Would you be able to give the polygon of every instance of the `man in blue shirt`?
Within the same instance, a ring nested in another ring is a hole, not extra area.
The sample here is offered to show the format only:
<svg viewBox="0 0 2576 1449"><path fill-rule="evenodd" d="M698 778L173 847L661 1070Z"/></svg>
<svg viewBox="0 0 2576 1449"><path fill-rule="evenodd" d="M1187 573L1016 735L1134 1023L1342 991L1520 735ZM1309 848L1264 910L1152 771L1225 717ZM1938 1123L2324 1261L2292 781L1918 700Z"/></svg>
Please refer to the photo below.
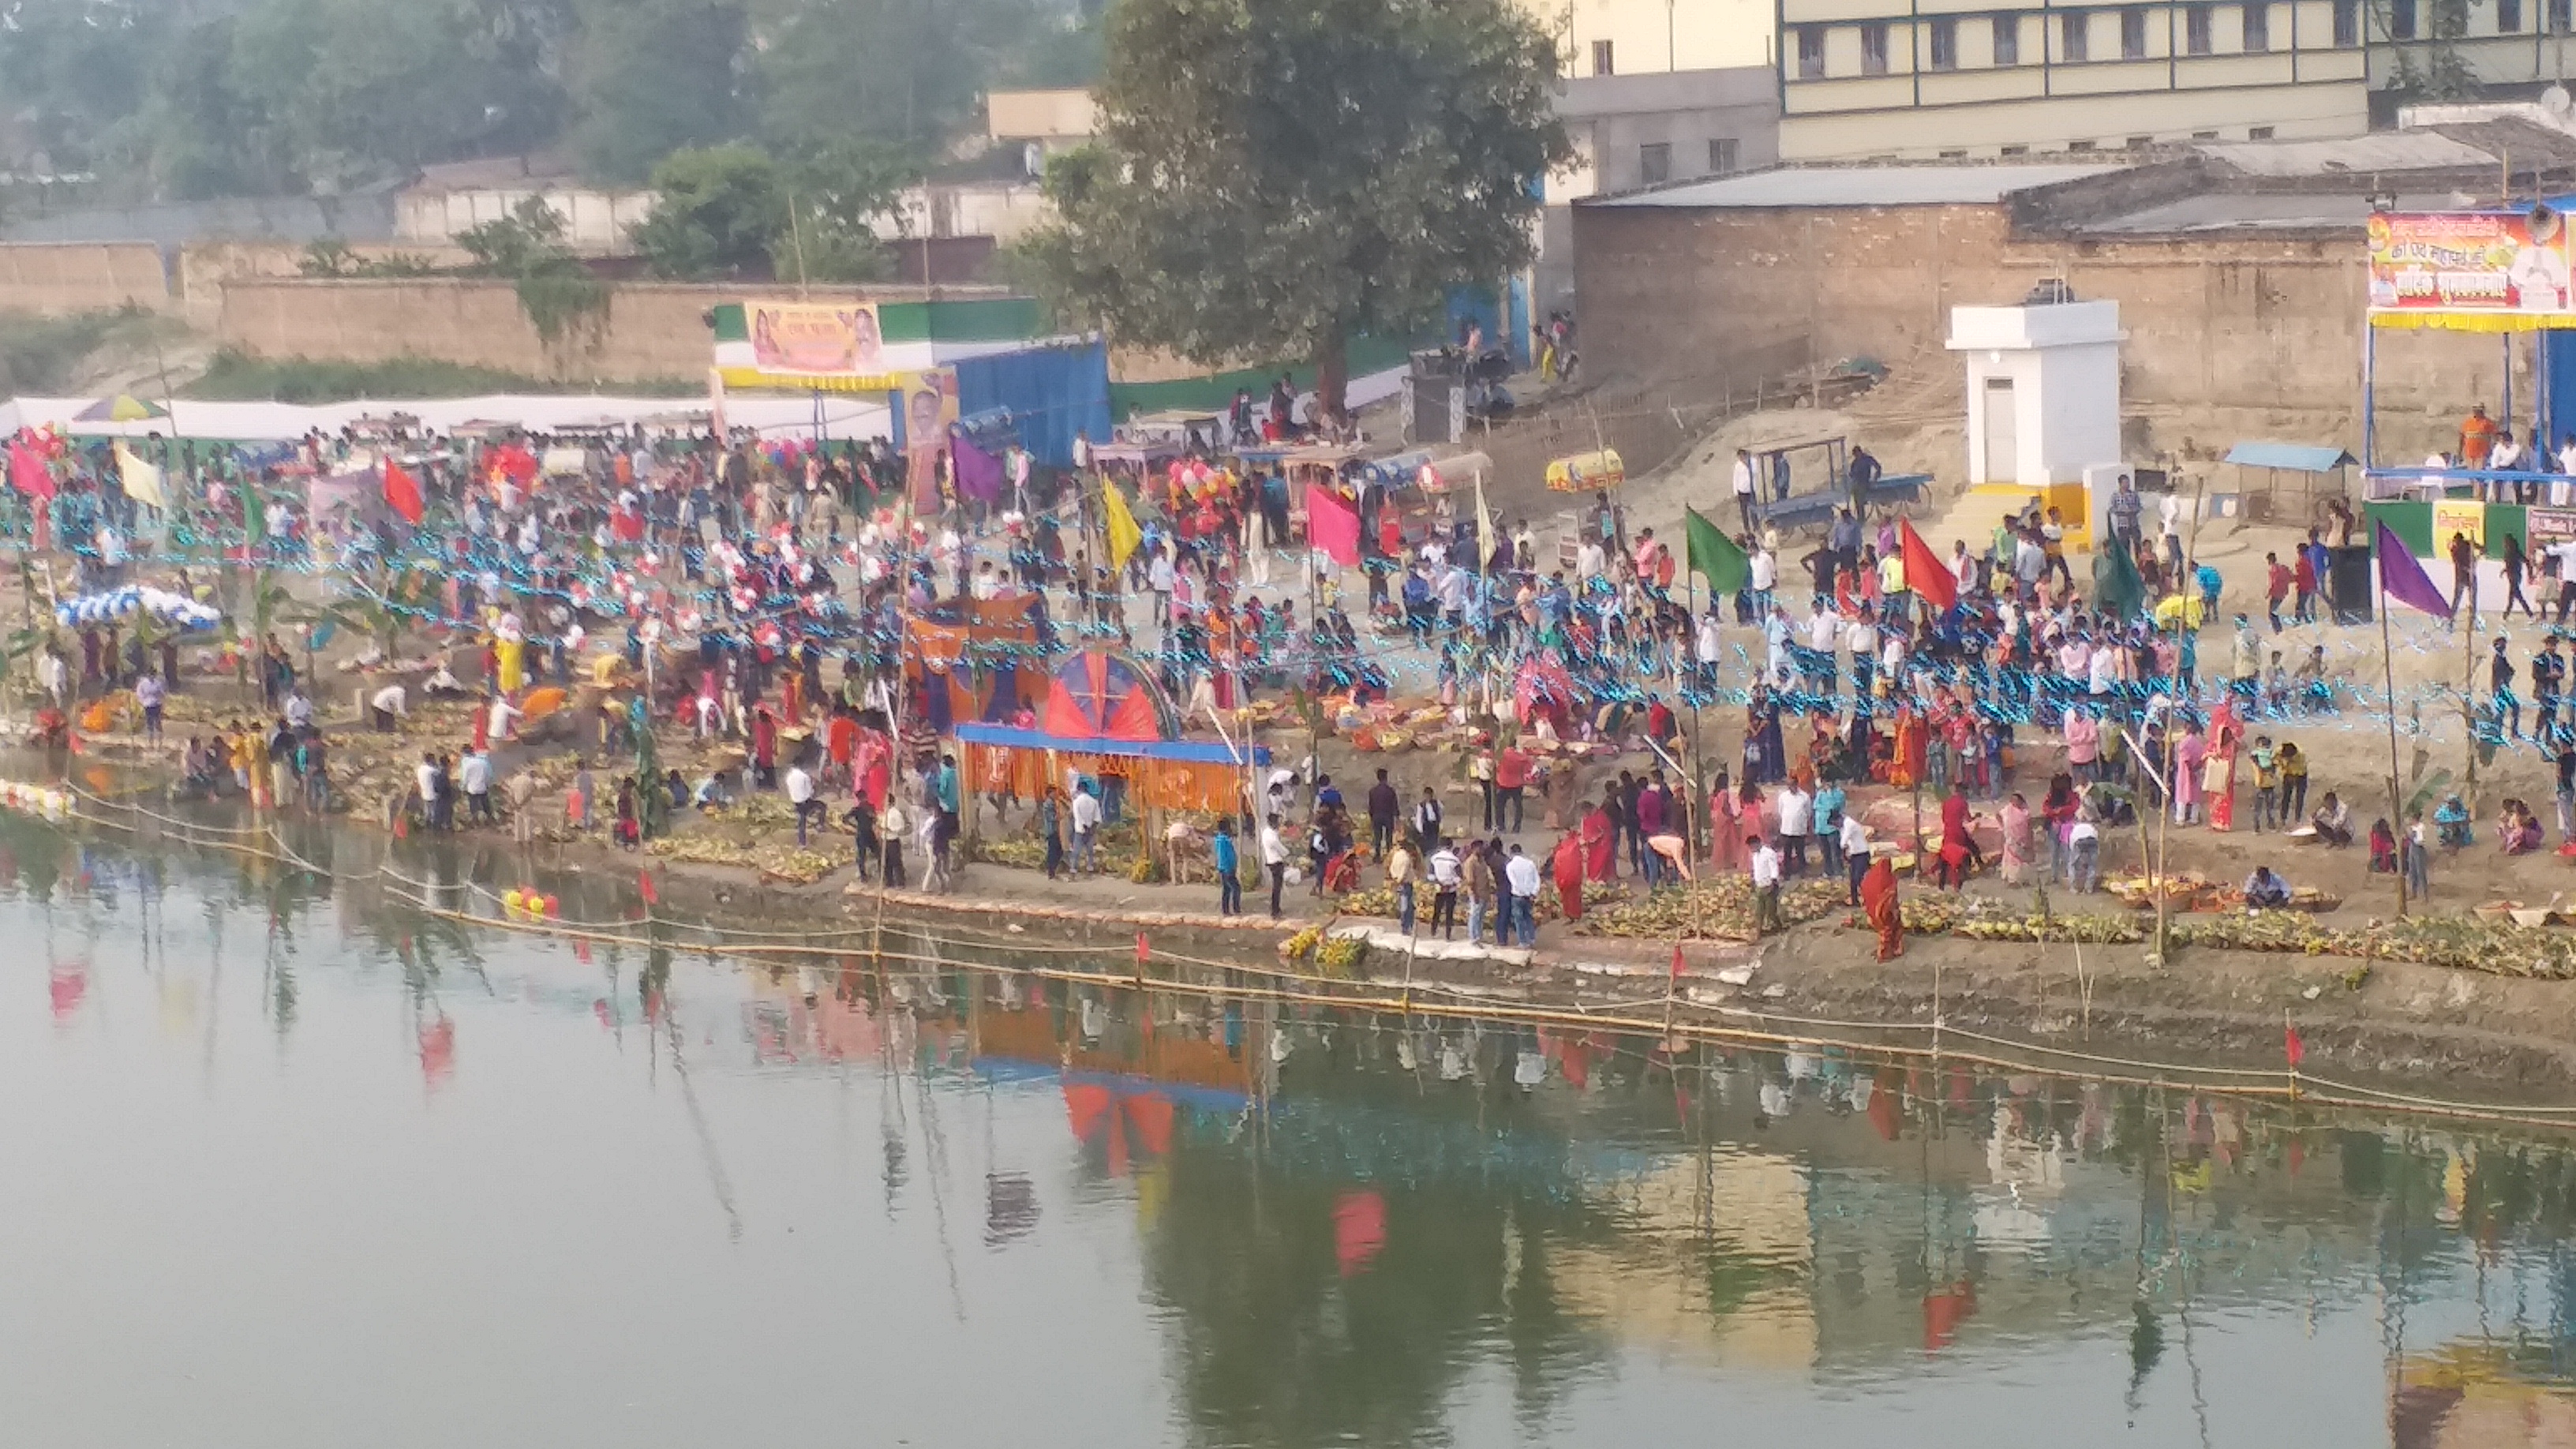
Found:
<svg viewBox="0 0 2576 1449"><path fill-rule="evenodd" d="M1242 907L1237 845L1233 834L1231 817L1220 817L1211 849L1213 866L1219 878L1220 890L1220 914L1228 916L1240 914Z"/></svg>

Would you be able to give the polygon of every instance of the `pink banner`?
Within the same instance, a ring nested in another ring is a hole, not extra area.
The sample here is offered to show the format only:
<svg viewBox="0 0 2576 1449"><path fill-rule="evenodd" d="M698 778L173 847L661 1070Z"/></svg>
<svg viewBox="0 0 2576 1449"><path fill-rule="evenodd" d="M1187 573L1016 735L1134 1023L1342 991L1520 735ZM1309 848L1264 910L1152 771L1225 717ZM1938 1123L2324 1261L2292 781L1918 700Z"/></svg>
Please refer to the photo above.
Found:
<svg viewBox="0 0 2576 1449"><path fill-rule="evenodd" d="M1312 487L1307 491L1308 537L1311 547L1325 553L1341 566L1352 567L1360 563L1359 541L1360 529L1357 504L1324 487Z"/></svg>

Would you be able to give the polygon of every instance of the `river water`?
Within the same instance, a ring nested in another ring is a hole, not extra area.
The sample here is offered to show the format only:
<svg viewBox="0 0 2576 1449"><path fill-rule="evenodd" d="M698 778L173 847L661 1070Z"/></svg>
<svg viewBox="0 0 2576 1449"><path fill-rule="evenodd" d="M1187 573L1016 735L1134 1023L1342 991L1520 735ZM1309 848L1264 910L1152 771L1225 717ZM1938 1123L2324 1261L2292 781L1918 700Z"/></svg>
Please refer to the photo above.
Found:
<svg viewBox="0 0 2576 1449"><path fill-rule="evenodd" d="M1301 1446L1323 1444L2510 1445L2571 1443L2576 1352L2576 1162L2566 1141L2254 1106L2196 1095L1789 1052L1656 1049L1650 1041L1051 983L1025 973L830 962L784 970L643 947L587 947L439 922L366 889L199 853L141 854L11 819L0 830L0 1372L8 1442L35 1445L419 1446L804 1444Z"/></svg>

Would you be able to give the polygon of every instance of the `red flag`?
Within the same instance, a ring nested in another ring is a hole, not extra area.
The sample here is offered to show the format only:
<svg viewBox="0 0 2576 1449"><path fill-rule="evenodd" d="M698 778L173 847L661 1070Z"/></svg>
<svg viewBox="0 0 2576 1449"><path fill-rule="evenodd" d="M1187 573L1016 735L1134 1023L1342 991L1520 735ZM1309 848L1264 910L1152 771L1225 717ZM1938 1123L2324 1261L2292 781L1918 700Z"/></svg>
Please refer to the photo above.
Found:
<svg viewBox="0 0 2576 1449"><path fill-rule="evenodd" d="M2304 1044L2300 1031L2293 1025L2286 1025L2285 1030L2285 1052L2289 1067L2294 1070L2302 1064L2304 1056Z"/></svg>
<svg viewBox="0 0 2576 1449"><path fill-rule="evenodd" d="M1136 936L1135 957L1137 964L1141 967L1148 964L1149 954L1149 947L1147 935L1144 931L1139 931Z"/></svg>
<svg viewBox="0 0 2576 1449"><path fill-rule="evenodd" d="M1677 981L1683 971L1684 961L1684 955L1682 945L1677 941L1673 949L1670 974L1673 980Z"/></svg>
<svg viewBox="0 0 2576 1449"><path fill-rule="evenodd" d="M8 449L8 469L10 483L23 493L41 500L51 500L56 494L55 481L42 456L33 448L21 442L12 441Z"/></svg>
<svg viewBox="0 0 2576 1449"><path fill-rule="evenodd" d="M1311 546L1344 567L1355 567L1361 562L1359 547L1360 530L1357 504L1324 487L1312 487L1307 490L1308 533Z"/></svg>
<svg viewBox="0 0 2576 1449"><path fill-rule="evenodd" d="M1957 579L1907 521L1900 520L1901 550L1905 582L1908 589L1922 597L1937 610L1947 610L1956 603Z"/></svg>
<svg viewBox="0 0 2576 1449"><path fill-rule="evenodd" d="M388 458L383 465L383 490L386 503L407 522L416 526L423 520L425 505L419 482L394 460Z"/></svg>
<svg viewBox="0 0 2576 1449"><path fill-rule="evenodd" d="M658 891L653 879L648 870L639 870L639 891L647 907L658 904Z"/></svg>

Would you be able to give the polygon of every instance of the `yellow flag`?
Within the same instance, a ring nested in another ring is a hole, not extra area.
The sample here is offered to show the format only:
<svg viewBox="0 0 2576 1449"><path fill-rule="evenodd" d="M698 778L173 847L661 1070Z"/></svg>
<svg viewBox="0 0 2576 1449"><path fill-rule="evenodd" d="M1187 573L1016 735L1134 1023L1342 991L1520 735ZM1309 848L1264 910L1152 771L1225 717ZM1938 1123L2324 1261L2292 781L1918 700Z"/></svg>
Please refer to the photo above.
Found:
<svg viewBox="0 0 2576 1449"><path fill-rule="evenodd" d="M1142 532L1117 486L1113 483L1104 482L1102 488L1106 517L1106 534L1110 565L1113 570L1122 568L1142 541Z"/></svg>
<svg viewBox="0 0 2576 1449"><path fill-rule="evenodd" d="M158 510L166 510L168 506L163 486L161 470L132 451L123 441L115 443L115 453L124 492L138 502Z"/></svg>

